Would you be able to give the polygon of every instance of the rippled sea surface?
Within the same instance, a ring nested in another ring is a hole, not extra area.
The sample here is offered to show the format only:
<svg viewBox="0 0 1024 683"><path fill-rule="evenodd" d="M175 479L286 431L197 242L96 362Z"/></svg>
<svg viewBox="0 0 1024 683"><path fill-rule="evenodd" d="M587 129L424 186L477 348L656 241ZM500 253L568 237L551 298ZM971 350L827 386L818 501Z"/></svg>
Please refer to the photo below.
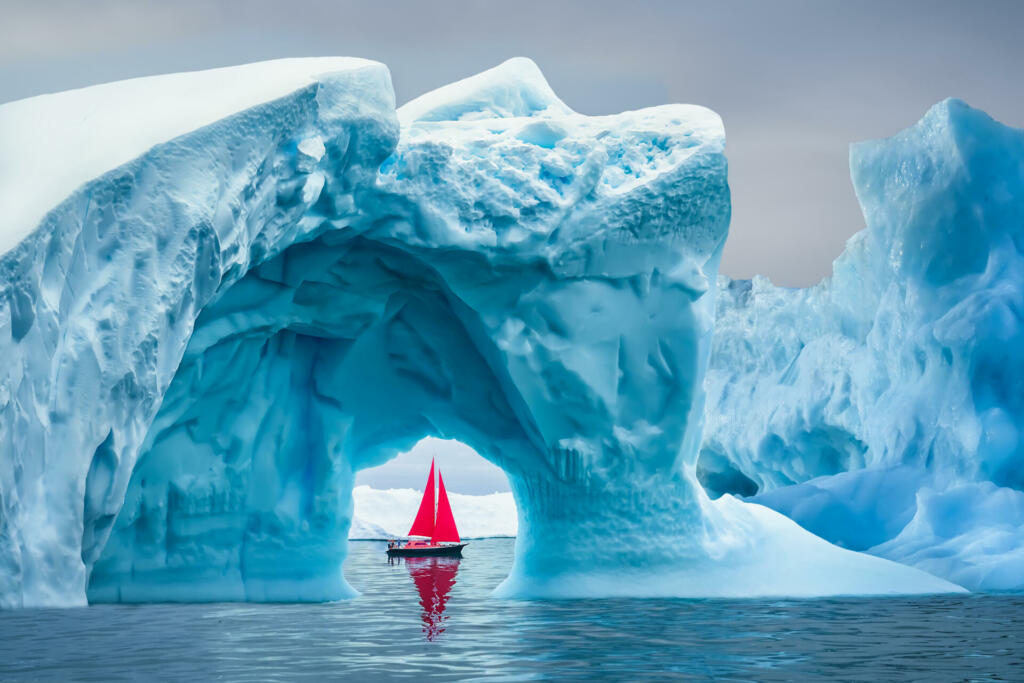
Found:
<svg viewBox="0 0 1024 683"><path fill-rule="evenodd" d="M669 600L501 601L488 597L511 564L513 542L507 538L471 542L461 562L427 561L388 564L382 542L353 542L346 566L347 577L363 594L355 600L325 605L100 605L81 609L0 611L0 680L253 680L349 679L354 680L664 680L668 679L893 681L1024 680L1024 595L987 595L894 599L764 600Z"/></svg>

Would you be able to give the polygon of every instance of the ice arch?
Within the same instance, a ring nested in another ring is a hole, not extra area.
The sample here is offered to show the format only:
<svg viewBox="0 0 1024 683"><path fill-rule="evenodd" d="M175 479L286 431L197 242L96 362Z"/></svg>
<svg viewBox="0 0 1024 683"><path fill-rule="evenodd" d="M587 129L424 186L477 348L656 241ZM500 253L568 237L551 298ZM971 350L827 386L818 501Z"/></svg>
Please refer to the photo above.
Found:
<svg viewBox="0 0 1024 683"><path fill-rule="evenodd" d="M293 248L253 271L200 316L189 347L145 443L116 528L94 570L89 594L92 600L214 599L279 600L328 600L352 595L339 570L351 515L351 492L355 471L408 448L424 435L456 436L517 477L550 475L535 445L535 426L520 422L506 389L511 380L491 367L475 340L471 310L452 296L434 270L407 252L352 234L336 245L322 238Z"/></svg>
<svg viewBox="0 0 1024 683"><path fill-rule="evenodd" d="M556 99L531 62L513 61L499 70L420 100L399 114L407 119L401 144L383 166L377 192L363 196L364 223L294 246L250 271L201 313L183 359L148 435L115 532L91 579L93 599L165 599L225 596L237 599L333 599L349 594L338 568L345 546L353 473L434 434L462 440L506 471L523 512L516 577L532 591L537 578L598 573L648 562L650 545L697 521L680 512L691 497L677 465L682 440L700 424L700 378L707 350L711 299L704 296L725 235L729 210L720 122L700 107L675 107L597 119L575 115ZM601 535L619 538L599 555L580 551ZM418 106L425 122L408 120ZM435 123L445 116L468 120Z"/></svg>
<svg viewBox="0 0 1024 683"><path fill-rule="evenodd" d="M729 219L722 121L706 108L676 105L605 117L581 117L558 100L531 61L519 60L424 96L395 113L386 69L366 61L287 61L301 87L214 123L178 135L82 186L4 258L4 315L14 361L5 371L0 415L4 421L0 593L5 604L64 604L84 601L87 573L95 600L177 599L326 600L349 594L341 573L354 467L380 461L428 433L459 438L507 471L521 512L515 564L501 591L507 595L799 595L937 591L955 587L899 565L837 549L763 507L707 498L694 478L703 417L703 381L713 321L714 278ZM261 74L259 65L224 73L205 96L213 102ZM153 78L157 91L174 85Z"/></svg>

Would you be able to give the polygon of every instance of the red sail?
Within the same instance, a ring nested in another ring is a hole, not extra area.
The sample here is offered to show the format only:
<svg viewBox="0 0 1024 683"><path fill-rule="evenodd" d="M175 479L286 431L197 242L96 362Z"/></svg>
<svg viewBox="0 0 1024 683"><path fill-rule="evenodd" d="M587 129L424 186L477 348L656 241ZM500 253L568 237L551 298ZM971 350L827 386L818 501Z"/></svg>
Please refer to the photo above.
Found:
<svg viewBox="0 0 1024 683"><path fill-rule="evenodd" d="M444 485L443 480L439 472L439 488L437 514L432 536L431 543L436 544L442 542L450 542L459 543L460 539Z"/></svg>
<svg viewBox="0 0 1024 683"><path fill-rule="evenodd" d="M410 536L432 537L435 531L434 514L435 514L434 491L434 463L433 459L428 477L426 488L416 516L408 534Z"/></svg>

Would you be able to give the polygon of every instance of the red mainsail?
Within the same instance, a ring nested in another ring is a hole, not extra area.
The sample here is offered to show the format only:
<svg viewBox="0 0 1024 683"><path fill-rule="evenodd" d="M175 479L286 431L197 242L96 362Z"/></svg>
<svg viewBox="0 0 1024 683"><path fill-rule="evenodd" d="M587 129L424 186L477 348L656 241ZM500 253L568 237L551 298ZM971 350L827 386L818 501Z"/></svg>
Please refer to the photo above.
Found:
<svg viewBox="0 0 1024 683"><path fill-rule="evenodd" d="M431 466L424 495L422 499L416 516L408 534L410 536L433 537L435 528L434 518L435 516L434 487L434 461L432 460ZM442 489L442 494L447 504L447 499Z"/></svg>
<svg viewBox="0 0 1024 683"><path fill-rule="evenodd" d="M436 519L431 537L431 544L446 542L460 543L460 539L444 485L443 478L439 473L439 489ZM431 476L433 471L432 465Z"/></svg>

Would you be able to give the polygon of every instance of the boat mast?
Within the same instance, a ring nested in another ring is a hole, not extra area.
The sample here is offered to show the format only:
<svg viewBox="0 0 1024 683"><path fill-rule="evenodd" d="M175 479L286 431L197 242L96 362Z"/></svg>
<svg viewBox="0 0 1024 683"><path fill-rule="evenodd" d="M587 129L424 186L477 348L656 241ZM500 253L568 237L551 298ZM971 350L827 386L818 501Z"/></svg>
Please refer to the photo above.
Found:
<svg viewBox="0 0 1024 683"><path fill-rule="evenodd" d="M435 524L435 494L434 473L435 469L434 460L432 460L426 486L418 511L408 535L429 538L433 537Z"/></svg>
<svg viewBox="0 0 1024 683"><path fill-rule="evenodd" d="M436 519L431 540L431 544L435 545L439 543L450 542L457 543L461 542L442 477L438 469L439 489Z"/></svg>

